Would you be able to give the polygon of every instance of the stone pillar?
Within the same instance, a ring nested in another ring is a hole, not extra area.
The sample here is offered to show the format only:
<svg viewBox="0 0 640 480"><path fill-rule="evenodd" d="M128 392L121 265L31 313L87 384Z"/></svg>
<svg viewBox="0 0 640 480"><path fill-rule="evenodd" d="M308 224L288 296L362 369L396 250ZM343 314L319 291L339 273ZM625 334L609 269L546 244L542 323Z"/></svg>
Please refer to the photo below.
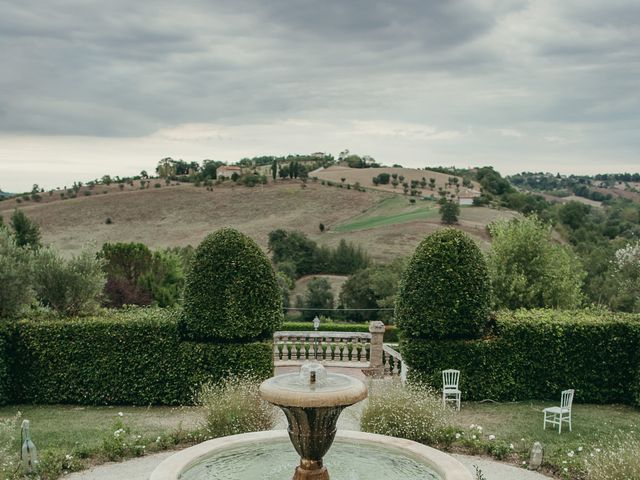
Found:
<svg viewBox="0 0 640 480"><path fill-rule="evenodd" d="M384 376L383 353L383 340L385 329L385 325L380 321L371 321L369 324L369 331L371 334L370 353L369 368L362 370L366 375L380 378Z"/></svg>

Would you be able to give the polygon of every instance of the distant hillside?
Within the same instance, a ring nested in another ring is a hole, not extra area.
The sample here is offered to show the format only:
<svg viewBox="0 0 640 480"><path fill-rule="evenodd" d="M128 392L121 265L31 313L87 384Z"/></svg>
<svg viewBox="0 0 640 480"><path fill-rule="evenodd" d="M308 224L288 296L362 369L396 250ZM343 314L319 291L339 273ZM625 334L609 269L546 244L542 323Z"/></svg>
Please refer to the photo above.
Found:
<svg viewBox="0 0 640 480"><path fill-rule="evenodd" d="M325 169L320 169L310 174L322 180L340 183L345 179L344 183L353 185L357 182L364 187L386 192L403 193L402 183L414 181L420 182L424 180L428 183L420 188L422 195L437 194L440 188L451 193L456 193L456 186L448 183L454 176L428 170L394 167L366 168L351 168L344 166L332 166ZM375 185L372 179L382 173L398 176L398 180L401 176L405 179L395 187L390 183ZM465 191L469 189L480 191L480 186L478 182L471 182L469 188L463 186L463 177L457 177L460 191ZM436 180L433 189L429 186L431 177Z"/></svg>
<svg viewBox="0 0 640 480"><path fill-rule="evenodd" d="M319 243L334 246L344 239L361 244L375 260L383 261L411 253L424 236L441 228L435 203L421 200L412 205L406 196L371 190L362 192L352 189L324 186L319 182L309 181L305 189L299 181L288 180L250 188L228 183L212 187L211 191L188 184L155 188L153 179L151 189L128 186L121 191L117 185L95 187L91 195L85 196L83 186L77 198L62 200L58 192L41 194L41 202L8 200L0 202L0 213L6 220L14 208L22 209L41 226L44 240L68 255L79 251L86 242L94 242L98 248L105 242L130 241L142 242L153 248L198 244L206 234L225 226L231 226L248 234L266 249L268 233L277 228L301 230ZM508 211L466 206L462 211L460 228L471 234L483 245L487 245L486 224L494 219L513 215ZM319 233L319 222L327 227L326 233ZM113 224L105 224L108 217ZM368 175L372 175L372 169L367 169Z"/></svg>

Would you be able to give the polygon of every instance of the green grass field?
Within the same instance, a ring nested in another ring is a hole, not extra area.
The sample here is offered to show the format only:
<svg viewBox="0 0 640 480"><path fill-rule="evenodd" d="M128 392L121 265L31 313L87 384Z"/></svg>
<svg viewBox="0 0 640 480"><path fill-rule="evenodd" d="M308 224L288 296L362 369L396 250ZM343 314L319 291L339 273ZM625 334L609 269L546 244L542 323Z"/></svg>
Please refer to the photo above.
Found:
<svg viewBox="0 0 640 480"><path fill-rule="evenodd" d="M350 232L367 229L419 220L424 220L437 217L438 213L436 202L417 199L415 204L410 204L409 199L404 196L395 195L382 200L362 214L355 217L333 227L332 231L340 233Z"/></svg>
<svg viewBox="0 0 640 480"><path fill-rule="evenodd" d="M133 432L152 439L178 429L193 430L202 418L200 411L194 407L134 407L130 406L114 407L74 406L64 405L14 405L0 408L0 419L12 417L20 412L20 422L24 419L29 419L31 437L40 451L52 450L70 452L79 444L91 449L100 446L105 436L112 435L116 422L121 421L130 427ZM18 448L19 434L15 440L15 447Z"/></svg>

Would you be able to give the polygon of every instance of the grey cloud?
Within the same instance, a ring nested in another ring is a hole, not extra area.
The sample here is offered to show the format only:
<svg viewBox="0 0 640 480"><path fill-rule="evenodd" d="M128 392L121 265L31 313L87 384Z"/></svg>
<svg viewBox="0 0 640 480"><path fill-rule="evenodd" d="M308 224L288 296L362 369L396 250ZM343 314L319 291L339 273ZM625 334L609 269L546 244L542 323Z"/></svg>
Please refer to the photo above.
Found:
<svg viewBox="0 0 640 480"><path fill-rule="evenodd" d="M139 136L170 126L198 122L231 125L266 123L291 118L401 121L435 125L448 130L463 131L471 127L532 129L542 137L566 124L615 125L617 142L639 127L637 80L639 71L636 2L539 2L487 0L374 2L369 0L339 1L241 1L143 2L36 1L0 2L0 131L64 135ZM486 92L522 92L516 96Z"/></svg>

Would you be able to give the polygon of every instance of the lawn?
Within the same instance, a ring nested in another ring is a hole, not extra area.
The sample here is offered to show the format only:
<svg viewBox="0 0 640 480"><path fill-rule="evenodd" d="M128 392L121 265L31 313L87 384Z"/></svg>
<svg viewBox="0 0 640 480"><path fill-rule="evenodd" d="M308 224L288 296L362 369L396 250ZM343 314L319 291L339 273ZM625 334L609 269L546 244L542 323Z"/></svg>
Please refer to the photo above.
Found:
<svg viewBox="0 0 640 480"><path fill-rule="evenodd" d="M20 411L22 420L27 418L30 422L30 430L32 439L40 451L53 450L71 452L78 444L92 450L101 445L105 437L113 434L116 422L120 421L131 429L132 433L153 439L181 428L188 430L194 429L201 418L200 410L193 407L106 407L55 405L14 405L0 408L0 419L14 416ZM18 447L18 439L16 439L16 450Z"/></svg>
<svg viewBox="0 0 640 480"><path fill-rule="evenodd" d="M467 436L471 435L471 425L482 426L482 437L486 440L489 435L495 435L495 441L511 445L514 452L521 452L520 456L510 455L509 460L516 461L528 460L528 453L535 440L543 444L546 466L557 472L566 466L581 463L584 457L605 449L621 434L631 434L640 440L640 410L628 406L614 405L574 404L572 414L573 426L571 433L563 427L562 435L548 426L544 431L542 410L546 407L553 406L553 402L528 401L522 402L496 404L471 402L463 403L461 411L456 415L456 422Z"/></svg>
<svg viewBox="0 0 640 480"><path fill-rule="evenodd" d="M411 204L406 196L394 196L382 200L362 214L355 217L333 227L331 231L340 233L351 232L359 230L378 228L384 226L420 220L425 220L438 217L438 209L435 202L422 200L417 199L415 204Z"/></svg>
<svg viewBox="0 0 640 480"><path fill-rule="evenodd" d="M451 450L472 454L484 454L488 451L503 460L519 464L528 460L529 450L536 440L544 446L546 471L559 474L563 468L581 465L585 457L614 443L617 435L630 434L640 439L640 410L620 405L593 405L573 404L573 432L565 431L560 435L554 430L542 428L542 410L552 403L535 401L496 404L492 403L464 402L454 419L462 438L452 444ZM142 435L142 442L152 448L155 439L160 436L164 437L181 429L186 432L194 431L202 416L201 410L193 407L88 407L53 405L47 406L15 405L0 408L0 419L10 417L21 411L22 417L30 420L32 438L41 453L52 452L58 454L77 453L79 445L89 456L88 463L105 461L104 452L99 451L104 439L112 437L118 421L131 429L131 434ZM559 478L580 478L574 474ZM495 435L495 440L489 440L489 435ZM471 441L472 435L476 435L477 440ZM496 445L495 449L487 448Z"/></svg>

